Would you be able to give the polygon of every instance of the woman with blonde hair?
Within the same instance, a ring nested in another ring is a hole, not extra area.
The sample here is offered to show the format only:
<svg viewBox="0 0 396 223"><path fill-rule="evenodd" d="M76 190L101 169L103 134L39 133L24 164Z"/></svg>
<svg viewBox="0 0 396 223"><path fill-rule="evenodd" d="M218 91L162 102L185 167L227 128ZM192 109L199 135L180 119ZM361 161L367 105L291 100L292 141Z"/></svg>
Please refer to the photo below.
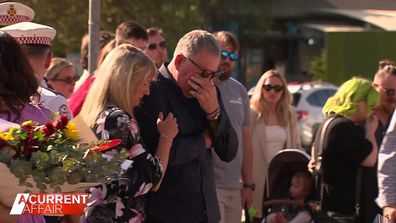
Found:
<svg viewBox="0 0 396 223"><path fill-rule="evenodd" d="M129 151L129 159L134 161L121 178L105 185L91 189L90 203L85 211L86 222L140 222L144 221L145 194L149 191L158 188L161 179L166 169L170 150L173 139L178 133L178 126L176 120L171 112L164 120L163 113L159 114L157 125L160 136L156 157L146 151L139 133L139 123L136 123L134 116L134 108L138 106L142 98L150 93L149 86L151 81L155 80L157 70L154 64L143 52L129 44L122 44L110 52L100 67L80 113L82 118L94 131L100 139L122 139L121 145L105 153L113 154L123 147Z"/></svg>
<svg viewBox="0 0 396 223"><path fill-rule="evenodd" d="M48 82L49 86L61 94L66 98L68 98L74 90L75 85L78 75L76 75L76 71L75 67L72 62L68 61L67 59L61 58L53 58L45 76Z"/></svg>
<svg viewBox="0 0 396 223"><path fill-rule="evenodd" d="M97 72L95 72L90 76L72 93L68 99L68 103L73 114L73 116L77 116L81 110L87 96L88 92L92 85L96 77ZM100 55L98 61L97 67L99 68L102 63L106 57L115 47L115 40L112 40L101 49Z"/></svg>
<svg viewBox="0 0 396 223"><path fill-rule="evenodd" d="M264 185L267 174L268 165L277 152L283 149L289 148L300 149L301 147L300 136L298 130L295 112L291 105L291 95L287 87L286 79L277 70L269 70L262 75L257 84L250 101L250 105L252 113L252 138L254 158L253 163L253 180L256 184L256 190L254 191L252 207L257 210L256 218L262 218L262 207L264 191Z"/></svg>

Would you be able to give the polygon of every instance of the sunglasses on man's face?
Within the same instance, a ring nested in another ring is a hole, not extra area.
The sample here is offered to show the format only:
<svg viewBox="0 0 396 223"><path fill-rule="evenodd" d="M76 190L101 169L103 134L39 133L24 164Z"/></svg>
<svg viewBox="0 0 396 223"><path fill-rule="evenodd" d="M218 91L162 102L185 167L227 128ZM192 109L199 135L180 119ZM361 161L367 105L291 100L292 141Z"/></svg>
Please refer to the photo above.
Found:
<svg viewBox="0 0 396 223"><path fill-rule="evenodd" d="M272 90L274 90L276 92L280 92L282 91L284 87L281 85L275 85L265 84L267 85L263 85L263 89L267 91L268 92Z"/></svg>
<svg viewBox="0 0 396 223"><path fill-rule="evenodd" d="M68 76L67 78L63 79L52 79L52 81L59 81L64 82L68 84L75 83L76 81L77 80L73 77Z"/></svg>
<svg viewBox="0 0 396 223"><path fill-rule="evenodd" d="M221 53L221 57L222 59L226 59L227 57L232 61L236 61L238 58L238 54L235 52L230 52L222 50Z"/></svg>
<svg viewBox="0 0 396 223"><path fill-rule="evenodd" d="M197 67L200 71L200 73L198 73L201 77L206 78L217 78L222 75L222 71L212 71L203 69L195 62L191 59L192 58L187 57L188 60Z"/></svg>
<svg viewBox="0 0 396 223"><path fill-rule="evenodd" d="M165 41L163 41L158 44L154 43L148 44L147 48L150 50L155 50L159 47L163 49L165 49L167 46Z"/></svg>

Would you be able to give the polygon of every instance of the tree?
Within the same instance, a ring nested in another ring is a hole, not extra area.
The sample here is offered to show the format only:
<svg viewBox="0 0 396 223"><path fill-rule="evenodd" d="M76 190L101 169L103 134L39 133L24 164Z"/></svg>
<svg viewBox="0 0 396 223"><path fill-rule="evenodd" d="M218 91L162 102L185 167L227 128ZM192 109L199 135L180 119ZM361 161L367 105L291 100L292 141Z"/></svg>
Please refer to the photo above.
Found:
<svg viewBox="0 0 396 223"><path fill-rule="evenodd" d="M169 47L172 51L178 39L187 32L194 29L206 29L212 32L214 24L223 24L229 21L233 21L237 23L240 31L262 29L268 28L270 21L263 11L265 1L258 3L252 0L231 0L227 1L221 0L147 0L143 1L119 0L101 0L101 30L106 30L114 32L118 24L126 20L135 20L147 27L156 26L163 28ZM30 6L34 9L36 14L33 22L40 23L54 27L57 31L57 35L53 45L55 55L62 56L72 52L79 52L81 39L84 34L88 32L88 17L89 1L73 0L64 1L52 0L20 0L20 2Z"/></svg>

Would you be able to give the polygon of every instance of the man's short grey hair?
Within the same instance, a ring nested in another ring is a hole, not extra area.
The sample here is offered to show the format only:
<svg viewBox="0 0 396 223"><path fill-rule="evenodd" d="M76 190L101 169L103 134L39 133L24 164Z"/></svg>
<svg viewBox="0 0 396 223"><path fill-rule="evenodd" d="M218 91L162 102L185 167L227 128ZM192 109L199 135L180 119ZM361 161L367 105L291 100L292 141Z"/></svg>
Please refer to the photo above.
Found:
<svg viewBox="0 0 396 223"><path fill-rule="evenodd" d="M194 30L184 35L178 42L174 52L174 57L175 57L180 54L181 54L187 57L192 56L193 56L204 50L214 55L220 55L220 51L219 46L214 36L210 33L204 30Z"/></svg>

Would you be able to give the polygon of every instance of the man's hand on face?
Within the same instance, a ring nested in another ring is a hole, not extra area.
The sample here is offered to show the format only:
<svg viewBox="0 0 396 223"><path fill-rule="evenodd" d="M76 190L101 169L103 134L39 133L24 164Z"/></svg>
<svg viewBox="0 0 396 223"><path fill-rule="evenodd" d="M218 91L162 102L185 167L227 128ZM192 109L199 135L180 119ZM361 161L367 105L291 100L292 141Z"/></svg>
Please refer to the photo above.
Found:
<svg viewBox="0 0 396 223"><path fill-rule="evenodd" d="M196 75L193 75L187 83L191 86L192 90L190 91L191 95L197 99L202 109L208 114L213 112L219 108L219 104L217 98L217 94L216 89L213 82L213 79L209 78L203 78Z"/></svg>

